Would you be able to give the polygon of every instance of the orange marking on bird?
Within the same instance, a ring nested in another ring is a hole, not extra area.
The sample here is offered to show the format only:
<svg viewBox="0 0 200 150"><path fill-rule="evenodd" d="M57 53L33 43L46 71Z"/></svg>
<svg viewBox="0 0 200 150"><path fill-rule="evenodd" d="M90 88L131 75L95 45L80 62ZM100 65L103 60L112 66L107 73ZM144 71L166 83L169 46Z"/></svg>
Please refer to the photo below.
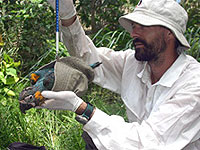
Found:
<svg viewBox="0 0 200 150"><path fill-rule="evenodd" d="M45 97L42 96L40 91L37 91L35 94L35 98L39 100L41 100Z"/></svg>
<svg viewBox="0 0 200 150"><path fill-rule="evenodd" d="M34 73L33 72L30 76L30 80L34 82L34 83L38 81L36 80L38 80L40 76Z"/></svg>

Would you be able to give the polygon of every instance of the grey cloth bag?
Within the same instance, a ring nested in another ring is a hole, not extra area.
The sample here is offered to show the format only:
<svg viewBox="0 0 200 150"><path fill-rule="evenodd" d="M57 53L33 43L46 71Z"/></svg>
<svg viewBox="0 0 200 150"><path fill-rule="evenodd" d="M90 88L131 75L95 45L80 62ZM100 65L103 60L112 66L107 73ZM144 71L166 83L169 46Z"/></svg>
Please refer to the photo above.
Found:
<svg viewBox="0 0 200 150"><path fill-rule="evenodd" d="M54 83L52 90L53 91L71 91L75 92L78 96L80 96L84 95L88 88L88 84L90 81L91 83L94 78L94 72L92 68L80 59L75 57L73 57L69 56L71 57L66 57L60 58L52 62L41 67L39 70L48 68L53 67L54 69L55 80Z"/></svg>

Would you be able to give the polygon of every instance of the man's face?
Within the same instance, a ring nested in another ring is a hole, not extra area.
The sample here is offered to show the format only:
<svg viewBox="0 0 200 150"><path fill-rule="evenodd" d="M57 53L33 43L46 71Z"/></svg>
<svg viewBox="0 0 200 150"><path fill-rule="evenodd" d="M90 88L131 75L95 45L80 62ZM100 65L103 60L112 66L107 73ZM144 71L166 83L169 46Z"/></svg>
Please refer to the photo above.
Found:
<svg viewBox="0 0 200 150"><path fill-rule="evenodd" d="M133 38L133 44L135 48L135 58L139 61L156 61L159 57L160 54L165 51L166 47L166 43L163 30L164 28L160 26L149 26L151 27L144 26L137 24L133 24L133 31L131 35Z"/></svg>

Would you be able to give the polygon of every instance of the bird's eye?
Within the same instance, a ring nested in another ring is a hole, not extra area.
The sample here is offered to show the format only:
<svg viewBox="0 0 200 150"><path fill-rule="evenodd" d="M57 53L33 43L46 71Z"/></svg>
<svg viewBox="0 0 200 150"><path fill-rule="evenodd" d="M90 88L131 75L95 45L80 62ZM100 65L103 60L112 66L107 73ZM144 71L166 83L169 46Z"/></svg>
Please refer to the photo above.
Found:
<svg viewBox="0 0 200 150"><path fill-rule="evenodd" d="M33 99L33 95L32 95L28 98Z"/></svg>

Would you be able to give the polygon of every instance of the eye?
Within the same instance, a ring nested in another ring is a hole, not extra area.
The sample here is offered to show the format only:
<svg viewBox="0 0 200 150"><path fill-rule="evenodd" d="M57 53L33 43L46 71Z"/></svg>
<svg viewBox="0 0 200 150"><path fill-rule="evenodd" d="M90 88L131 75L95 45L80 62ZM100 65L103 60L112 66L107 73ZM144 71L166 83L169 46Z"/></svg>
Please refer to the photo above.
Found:
<svg viewBox="0 0 200 150"><path fill-rule="evenodd" d="M132 29L136 28L135 27L135 23L133 21L131 24Z"/></svg>

